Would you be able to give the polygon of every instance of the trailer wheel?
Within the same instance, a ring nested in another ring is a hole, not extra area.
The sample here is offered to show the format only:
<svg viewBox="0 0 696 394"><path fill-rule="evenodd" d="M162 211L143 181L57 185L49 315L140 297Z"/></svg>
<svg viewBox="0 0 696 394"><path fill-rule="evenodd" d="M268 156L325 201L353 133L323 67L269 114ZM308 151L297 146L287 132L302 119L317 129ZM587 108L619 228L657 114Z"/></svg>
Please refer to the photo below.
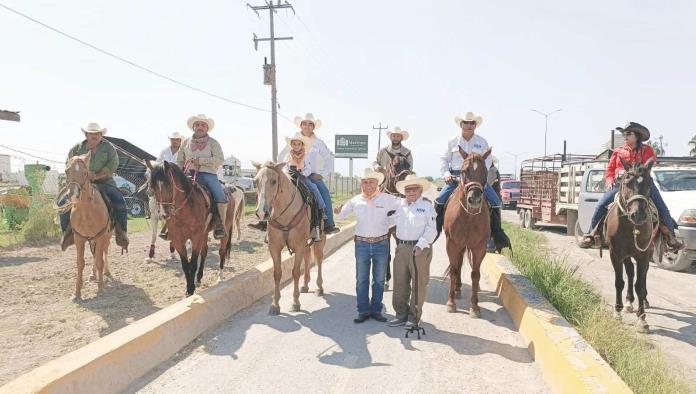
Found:
<svg viewBox="0 0 696 394"><path fill-rule="evenodd" d="M525 228L526 228L525 216L526 214L526 209L522 209L518 211L518 215L520 223L520 227Z"/></svg>
<svg viewBox="0 0 696 394"><path fill-rule="evenodd" d="M524 220L525 224L525 228L531 229L533 230L535 229L533 216L532 215L532 210L526 210L525 213Z"/></svg>

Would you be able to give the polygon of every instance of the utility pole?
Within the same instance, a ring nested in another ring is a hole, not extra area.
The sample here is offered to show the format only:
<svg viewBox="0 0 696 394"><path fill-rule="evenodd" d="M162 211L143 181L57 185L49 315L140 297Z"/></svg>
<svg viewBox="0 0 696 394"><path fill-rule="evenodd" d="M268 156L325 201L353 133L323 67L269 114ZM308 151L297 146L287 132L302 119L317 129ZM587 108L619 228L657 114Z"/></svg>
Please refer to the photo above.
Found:
<svg viewBox="0 0 696 394"><path fill-rule="evenodd" d="M381 148L381 134L382 130L387 130L388 128L389 127L385 125L383 128L380 121L378 127L372 126L373 130L378 130L378 153Z"/></svg>
<svg viewBox="0 0 696 394"><path fill-rule="evenodd" d="M264 70L267 74L265 80L270 80L271 88L271 101L272 109L271 113L272 119L272 156L275 161L278 155L277 128L277 97L276 80L275 57L275 40L292 40L294 37L275 37L274 28L274 13L277 13L276 9L290 9L295 12L291 4L286 1L282 5L280 0L274 5L273 0L266 0L266 5L262 6L253 6L247 3L247 7L255 12L260 19L259 10L269 10L270 20L270 38L258 38L255 33L253 39L255 50L258 50L258 41L270 41L270 48L271 52L270 57L271 62L268 68L264 64Z"/></svg>
<svg viewBox="0 0 696 394"><path fill-rule="evenodd" d="M548 121L548 117L551 115L560 111L562 111L562 107L558 109L549 113L545 113L535 109L531 109L532 112L535 112L545 117L545 124L544 143L544 156L548 155L547 154L547 141Z"/></svg>
<svg viewBox="0 0 696 394"><path fill-rule="evenodd" d="M514 157L514 170L513 174L514 174L516 178L514 179L518 179L517 176L518 176L517 171L518 157L527 153L528 152L519 153L517 154L509 152L507 152L505 153L513 157Z"/></svg>

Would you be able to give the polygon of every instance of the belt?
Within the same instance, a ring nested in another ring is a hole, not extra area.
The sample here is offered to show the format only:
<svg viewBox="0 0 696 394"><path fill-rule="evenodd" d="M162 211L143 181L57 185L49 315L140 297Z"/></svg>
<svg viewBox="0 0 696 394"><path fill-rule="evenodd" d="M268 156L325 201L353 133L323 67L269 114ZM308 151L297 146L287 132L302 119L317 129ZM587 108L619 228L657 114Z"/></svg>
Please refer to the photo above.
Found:
<svg viewBox="0 0 696 394"><path fill-rule="evenodd" d="M386 234L381 236L373 237L368 237L354 236L354 241L359 241L369 243L371 244L380 242L388 239L389 238L389 234L388 233Z"/></svg>
<svg viewBox="0 0 696 394"><path fill-rule="evenodd" d="M397 245L410 245L412 246L417 244L418 240L403 240L396 238L396 241Z"/></svg>

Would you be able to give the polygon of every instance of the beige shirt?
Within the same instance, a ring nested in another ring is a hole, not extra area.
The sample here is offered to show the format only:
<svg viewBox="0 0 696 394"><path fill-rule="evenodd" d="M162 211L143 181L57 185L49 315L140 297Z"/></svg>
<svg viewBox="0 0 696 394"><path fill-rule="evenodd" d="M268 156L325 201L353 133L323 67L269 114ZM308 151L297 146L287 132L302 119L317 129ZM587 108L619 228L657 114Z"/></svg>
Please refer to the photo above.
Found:
<svg viewBox="0 0 696 394"><path fill-rule="evenodd" d="M176 161L177 165L183 169L187 161L190 160L199 159L200 168L199 171L208 173L217 174L219 168L224 162L224 156L220 145L216 140L210 137L206 146L203 150L192 151L190 144L191 138L184 139L177 154Z"/></svg>

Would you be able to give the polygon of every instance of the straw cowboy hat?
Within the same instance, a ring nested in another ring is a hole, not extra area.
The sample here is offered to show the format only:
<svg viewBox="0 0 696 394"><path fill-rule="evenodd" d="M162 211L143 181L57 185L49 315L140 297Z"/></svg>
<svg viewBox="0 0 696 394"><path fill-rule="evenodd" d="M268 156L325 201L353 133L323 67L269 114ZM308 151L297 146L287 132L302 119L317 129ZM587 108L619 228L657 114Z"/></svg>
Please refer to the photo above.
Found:
<svg viewBox="0 0 696 394"><path fill-rule="evenodd" d="M638 123L634 122L629 122L623 127L618 127L615 129L623 133L628 132L633 132L638 135L641 141L644 142L650 139L650 131L644 126Z"/></svg>
<svg viewBox="0 0 696 394"><path fill-rule="evenodd" d="M396 183L396 187L397 191L401 194L405 194L406 187L411 186L418 186L422 187L423 191L425 191L430 188L431 184L428 180L419 177L413 174L410 174L403 180Z"/></svg>
<svg viewBox="0 0 696 394"><path fill-rule="evenodd" d="M211 131L214 127L215 123L213 119L203 114L200 114L189 117L187 121L188 128L191 130L193 129L193 124L196 122L203 122L207 124L208 126L208 131Z"/></svg>
<svg viewBox="0 0 696 394"><path fill-rule="evenodd" d="M400 127L394 127L393 130L387 132L387 137L390 138L392 134L400 134L402 137L402 141L404 141L408 139L409 137L409 132L401 129Z"/></svg>
<svg viewBox="0 0 696 394"><path fill-rule="evenodd" d="M310 151L312 146L312 142L311 138L305 136L300 133L296 133L294 136L290 137L285 137L287 145L291 147L292 140L293 141L297 141L295 140L301 141L304 145L305 151L308 152Z"/></svg>
<svg viewBox="0 0 696 394"><path fill-rule="evenodd" d="M361 180L370 179L374 179L378 181L378 184L381 184L384 180L384 176L382 173L374 171L372 168L365 168L360 178Z"/></svg>
<svg viewBox="0 0 696 394"><path fill-rule="evenodd" d="M91 122L86 126L86 130L85 128L81 128L81 130L85 133L100 133L105 136L107 132L107 128L101 128L99 124L95 122Z"/></svg>
<svg viewBox="0 0 696 394"><path fill-rule="evenodd" d="M301 123L304 122L309 122L315 125L314 129L316 130L320 128L322 124L321 120L317 119L315 119L314 115L311 113L307 113L304 117L298 116L294 117L294 121L297 127L301 127Z"/></svg>
<svg viewBox="0 0 696 394"><path fill-rule="evenodd" d="M181 133L177 132L172 132L174 133L169 134L169 139L183 139L183 135Z"/></svg>
<svg viewBox="0 0 696 394"><path fill-rule="evenodd" d="M461 127L461 122L465 122L464 121L468 122L472 121L476 123L476 127L479 128L483 120L481 116L475 116L473 112L467 112L465 115L461 116L456 116L454 119L458 127Z"/></svg>

